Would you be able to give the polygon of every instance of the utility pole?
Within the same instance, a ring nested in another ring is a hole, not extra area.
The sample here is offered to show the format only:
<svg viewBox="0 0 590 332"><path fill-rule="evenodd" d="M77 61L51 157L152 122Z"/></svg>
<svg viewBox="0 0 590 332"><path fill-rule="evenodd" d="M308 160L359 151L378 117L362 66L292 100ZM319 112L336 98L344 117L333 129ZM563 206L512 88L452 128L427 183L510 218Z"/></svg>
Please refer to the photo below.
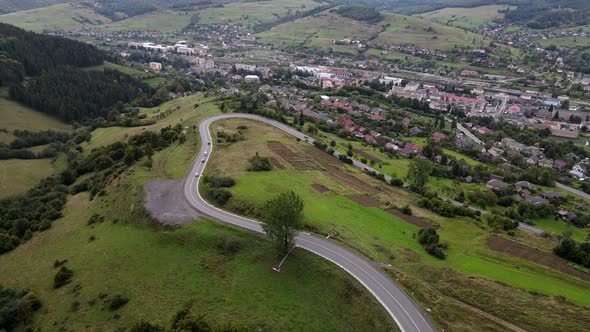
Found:
<svg viewBox="0 0 590 332"><path fill-rule="evenodd" d="M288 256L291 252L292 251L298 246L296 245L294 245L287 253L283 258L278 265L276 265L271 269L276 272L280 272L281 267L282 265L285 261Z"/></svg>

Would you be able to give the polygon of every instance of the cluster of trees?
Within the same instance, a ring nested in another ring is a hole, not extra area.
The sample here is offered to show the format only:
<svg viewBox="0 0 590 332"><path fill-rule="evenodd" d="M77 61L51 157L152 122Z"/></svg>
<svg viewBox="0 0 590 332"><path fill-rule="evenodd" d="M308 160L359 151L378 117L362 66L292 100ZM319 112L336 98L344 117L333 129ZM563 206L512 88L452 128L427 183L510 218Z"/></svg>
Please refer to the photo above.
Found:
<svg viewBox="0 0 590 332"><path fill-rule="evenodd" d="M0 81L1 85L13 85L21 82L24 76L37 76L47 69L66 65L78 67L84 67L102 64L105 54L93 45L64 38L44 35L26 31L8 24L0 23L0 73L2 73Z"/></svg>
<svg viewBox="0 0 590 332"><path fill-rule="evenodd" d="M174 127L166 127L161 129L160 133L146 131L132 137L126 142L117 142L105 147L94 149L88 156L83 156L79 147L66 150L69 161L68 168L61 174L44 179L38 185L23 196L0 200L0 253L12 250L22 242L30 239L35 231L43 231L49 228L53 220L61 217L61 212L66 202L66 194L88 191L93 195L100 194L108 183L131 165L146 156L149 165L154 151L161 150L176 141L183 142L182 126L178 125ZM78 177L88 173L95 173L90 177L69 189Z"/></svg>
<svg viewBox="0 0 590 332"><path fill-rule="evenodd" d="M518 24L523 24L532 29L545 29L566 26L586 25L590 20L590 12L588 6L574 10L570 8L555 8L554 4L540 2L538 3L525 6L521 6L515 9L504 11L506 21L514 22Z"/></svg>
<svg viewBox="0 0 590 332"><path fill-rule="evenodd" d="M570 261L584 266L590 268L590 242L586 242L578 243L570 237L566 235L560 242L558 246L554 248L554 253L559 256L565 259Z"/></svg>
<svg viewBox="0 0 590 332"><path fill-rule="evenodd" d="M33 292L27 289L21 290L0 287L0 331L12 331L20 324L26 324L30 322L35 312L41 308L42 304L37 295Z"/></svg>
<svg viewBox="0 0 590 332"><path fill-rule="evenodd" d="M103 72L97 71L86 71L71 67L59 67L49 69L40 76L29 80L26 85L17 85L10 88L10 97L35 109L61 119L69 123L78 122L88 122L96 118L106 118L117 103L136 101L136 105L151 106L155 103L158 104L167 98L167 90L162 97L157 92L153 97L153 104L151 99L152 91L148 85L134 78L119 71L106 68Z"/></svg>
<svg viewBox="0 0 590 332"><path fill-rule="evenodd" d="M67 141L71 138L70 134L66 132L60 132L51 130L36 132L25 130L16 130L12 133L17 138L8 145L12 149L20 149L25 148L57 142L63 143Z"/></svg>
<svg viewBox="0 0 590 332"><path fill-rule="evenodd" d="M456 206L452 204L435 197L429 198L425 197L418 200L418 206L432 211L442 216L447 217L465 216L475 218L481 213L479 212L463 206Z"/></svg>
<svg viewBox="0 0 590 332"><path fill-rule="evenodd" d="M435 228L427 228L425 229L420 229L418 233L418 239L419 243L423 246L428 253L440 259L445 259L447 255L445 251L449 246L445 243L441 243L440 238Z"/></svg>
<svg viewBox="0 0 590 332"><path fill-rule="evenodd" d="M235 180L229 177L218 177L204 176L203 179L206 188L207 194L216 204L221 205L225 205L229 201L233 194L225 188L229 188L235 185Z"/></svg>
<svg viewBox="0 0 590 332"><path fill-rule="evenodd" d="M490 213L485 216L486 221L491 228L496 230L511 231L515 230L518 226L518 221L515 221L505 216L498 214L494 213Z"/></svg>
<svg viewBox="0 0 590 332"><path fill-rule="evenodd" d="M376 9L371 7L356 5L346 5L338 8L333 11L337 14L346 17L351 18L358 21L362 21L370 23L377 23L383 19L383 15Z"/></svg>
<svg viewBox="0 0 590 332"><path fill-rule="evenodd" d="M140 0L99 0L92 4L88 3L89 6L96 7L95 11L100 14L111 19L111 20L116 21L158 10L156 6L149 2Z"/></svg>
<svg viewBox="0 0 590 332"><path fill-rule="evenodd" d="M325 4L327 5L318 6L310 10L306 11L301 11L297 10L294 14L284 16L276 20L268 22L258 24L252 27L253 31L257 33L268 30L275 26L288 22L292 21L313 15L334 7L337 4Z"/></svg>

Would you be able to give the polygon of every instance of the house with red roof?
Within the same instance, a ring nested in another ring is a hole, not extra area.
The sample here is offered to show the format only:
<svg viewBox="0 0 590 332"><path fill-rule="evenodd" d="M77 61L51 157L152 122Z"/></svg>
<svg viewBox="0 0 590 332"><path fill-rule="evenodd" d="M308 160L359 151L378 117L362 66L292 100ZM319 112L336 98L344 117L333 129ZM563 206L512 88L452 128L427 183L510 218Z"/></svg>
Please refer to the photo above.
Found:
<svg viewBox="0 0 590 332"><path fill-rule="evenodd" d="M447 139L447 135L444 134L439 132L436 132L432 134L432 137L436 140L438 141Z"/></svg>
<svg viewBox="0 0 590 332"><path fill-rule="evenodd" d="M376 143L376 139L371 135L367 134L368 135L364 135L364 140L368 143L372 144Z"/></svg>
<svg viewBox="0 0 590 332"><path fill-rule="evenodd" d="M567 163L565 161L561 160L554 160L553 166L560 171L562 171L567 167Z"/></svg>
<svg viewBox="0 0 590 332"><path fill-rule="evenodd" d="M410 142L405 144L404 148L411 150L415 153L422 153L423 151L423 147L420 146Z"/></svg>

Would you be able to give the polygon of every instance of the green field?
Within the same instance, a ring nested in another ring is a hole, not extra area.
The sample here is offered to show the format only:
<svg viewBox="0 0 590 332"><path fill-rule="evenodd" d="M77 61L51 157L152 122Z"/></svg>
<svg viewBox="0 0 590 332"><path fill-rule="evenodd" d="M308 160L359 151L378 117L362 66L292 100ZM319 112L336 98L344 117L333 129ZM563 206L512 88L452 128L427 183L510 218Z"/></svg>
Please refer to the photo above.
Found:
<svg viewBox="0 0 590 332"><path fill-rule="evenodd" d="M590 234L590 230L584 230L574 226L560 219L556 220L553 216L551 216L544 218L531 220L535 226L555 235L561 235L566 232L571 233L572 238L579 241L583 241L587 239Z"/></svg>
<svg viewBox="0 0 590 332"><path fill-rule="evenodd" d="M566 37L557 37L553 38L541 39L536 40L542 47L555 46L559 47L578 48L586 48L590 47L590 38L584 37L564 36Z"/></svg>
<svg viewBox="0 0 590 332"><path fill-rule="evenodd" d="M0 15L0 22L8 23L28 30L41 32L45 30L67 30L80 28L86 26L93 26L108 23L111 20L96 13L91 9L85 6L77 4L63 3L45 7L28 10L2 15Z"/></svg>
<svg viewBox="0 0 590 332"><path fill-rule="evenodd" d="M199 16L199 24L218 24L222 23L243 24L256 24L270 22L274 21L286 16L300 12L307 11L326 3L309 0L272 0L270 1L258 1L234 3L226 4L220 7L209 7L197 12Z"/></svg>
<svg viewBox="0 0 590 332"><path fill-rule="evenodd" d="M11 133L13 130L23 130L38 131L47 130L68 131L73 130L71 126L60 121L43 113L35 111L26 106L8 99L8 90L4 88L0 90L0 129L5 129ZM1 133L0 139L5 138L1 141L10 141L13 137L5 133Z"/></svg>
<svg viewBox="0 0 590 332"><path fill-rule="evenodd" d="M321 49L336 48L340 51L347 50L352 53L357 45L333 45L332 41L346 38L364 41L371 40L384 44L410 44L431 49L440 49L447 50L456 47L481 47L487 45L489 41L478 35L453 27L443 25L415 17L388 14L384 14L385 19L375 25L343 17L329 11L325 11L318 14L274 27L258 35L260 37L259 42L270 44L280 47L304 45Z"/></svg>
<svg viewBox="0 0 590 332"><path fill-rule="evenodd" d="M106 31L119 31L142 30L155 30L163 32L172 32L181 30L190 24L192 16L195 12L183 12L163 9L153 12L136 16L123 20L106 24L100 26L100 28Z"/></svg>
<svg viewBox="0 0 590 332"><path fill-rule="evenodd" d="M135 77L139 79L151 76L151 74L132 68L113 63L107 61L103 61L105 62L101 65L89 67L84 68L84 70L89 70L104 71L105 68L113 69L121 72L128 75Z"/></svg>
<svg viewBox="0 0 590 332"><path fill-rule="evenodd" d="M118 127L98 128L92 132L92 139L90 143L83 143L82 146L89 151L94 148L111 144L117 141L125 140L129 137L139 133L145 130L150 130L154 131L170 125L173 126L188 120L195 121L219 113L219 109L215 105L211 104L212 98L206 98L201 94L197 94L189 96L174 99L153 108L142 109L142 112L148 115L148 120L159 113L167 114L155 124L147 126L135 127ZM200 103L200 105L196 110L194 107L195 103Z"/></svg>
<svg viewBox="0 0 590 332"><path fill-rule="evenodd" d="M18 159L0 160L0 199L10 197L16 195L23 194L37 184L42 179L65 169L66 167L66 160L65 155L62 155L55 161L47 159L22 160Z"/></svg>
<svg viewBox="0 0 590 332"><path fill-rule="evenodd" d="M278 275L270 269L277 261L273 246L268 240L247 232L205 220L200 220L176 229L163 230L152 227L142 207L145 181L156 179L178 179L184 177L198 149L198 135L191 127L204 117L219 113L218 107L196 95L168 103L168 107L190 105L192 114L164 117L158 125L176 122L188 127L187 141L158 152L153 156L153 166L148 169L139 163L110 185L106 195L92 200L84 193L69 198L63 218L56 221L51 228L9 253L0 256L0 284L6 287L30 288L40 296L44 306L34 318L33 327L43 330L65 329L76 330L92 329L110 331L126 327L142 319L161 322L167 326L173 315L187 303L191 303L196 313L205 315L207 321L250 329L274 331L295 330L326 331L361 330L368 326L377 331L395 330L393 322L379 304L362 287L334 265L302 250L294 250ZM75 272L72 283L56 291L51 286L55 270L53 261L68 259L67 266ZM101 293L127 295L131 301L117 312L108 311L97 297ZM86 221L94 212L106 217L105 223L88 226ZM93 145L107 144L111 139L93 136ZM154 116L158 112L147 108L144 113ZM193 104L198 100L202 106L192 111ZM235 249L229 252L225 249L229 241ZM80 307L72 312L73 303Z"/></svg>
<svg viewBox="0 0 590 332"><path fill-rule="evenodd" d="M555 296L560 295L577 304L590 305L590 284L540 265L501 254L486 248L486 240L490 233L477 223L464 218L442 218L422 210L415 205L417 198L408 192L398 191L394 194L385 192L371 195L391 204L401 204L405 201L411 201L410 205L415 215L421 215L441 225L441 239L449 244L449 255L446 260L440 261L426 254L413 237L419 228L376 207L365 207L349 199L346 195L362 193L362 191L334 180L319 170L297 170L283 164L283 168L267 172L247 172L247 159L256 153L281 159L272 153L266 145L267 140L281 141L293 151L304 153L303 144L271 128L244 120L229 120L213 124L220 130L228 131L240 124L247 125L246 140L228 145L224 144L216 146L205 173L233 177L237 183L230 189L238 199L252 202L259 206L274 195L289 190L297 192L305 201L305 222L318 232L324 234L335 229L338 233L335 239L355 249L375 261L390 263L405 273L412 273L417 265L451 269L464 274L481 276L513 287ZM351 170L345 171L368 183L378 185L372 178ZM326 193L319 193L311 184L321 184L330 190ZM486 311L485 305L470 303Z"/></svg>
<svg viewBox="0 0 590 332"><path fill-rule="evenodd" d="M503 14L498 11L510 8L510 6L504 5L489 5L470 8L445 8L422 14L416 15L419 17L440 23L466 29L476 29L483 24L494 25L494 20L503 18Z"/></svg>

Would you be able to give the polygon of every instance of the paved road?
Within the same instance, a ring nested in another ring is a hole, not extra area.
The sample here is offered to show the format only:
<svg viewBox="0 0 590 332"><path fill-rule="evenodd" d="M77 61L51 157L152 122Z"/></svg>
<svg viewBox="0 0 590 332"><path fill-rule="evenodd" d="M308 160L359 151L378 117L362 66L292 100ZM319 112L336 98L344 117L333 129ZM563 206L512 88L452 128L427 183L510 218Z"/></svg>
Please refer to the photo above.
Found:
<svg viewBox="0 0 590 332"><path fill-rule="evenodd" d="M586 199L590 199L590 195L582 191L576 189L557 182L555 182L555 186L562 189L567 191L582 198Z"/></svg>
<svg viewBox="0 0 590 332"><path fill-rule="evenodd" d="M414 301L396 284L372 263L353 252L334 242L321 237L302 232L295 239L297 246L314 253L334 263L351 275L370 291L389 313L403 332L418 331L426 332L436 330L433 324ZM195 164L185 183L184 194L189 203L200 212L210 217L254 232L263 233L260 223L219 209L211 205L204 200L197 189L200 176L196 178L195 173L202 174L208 159L204 152L211 152L212 146L207 143L212 141L209 129L210 124L218 120L230 118L245 118L261 121L274 126L300 139L306 139L305 135L286 125L263 117L250 114L231 113L211 117L206 119L199 124L199 130L202 144ZM313 143L313 139L309 138L308 142Z"/></svg>

